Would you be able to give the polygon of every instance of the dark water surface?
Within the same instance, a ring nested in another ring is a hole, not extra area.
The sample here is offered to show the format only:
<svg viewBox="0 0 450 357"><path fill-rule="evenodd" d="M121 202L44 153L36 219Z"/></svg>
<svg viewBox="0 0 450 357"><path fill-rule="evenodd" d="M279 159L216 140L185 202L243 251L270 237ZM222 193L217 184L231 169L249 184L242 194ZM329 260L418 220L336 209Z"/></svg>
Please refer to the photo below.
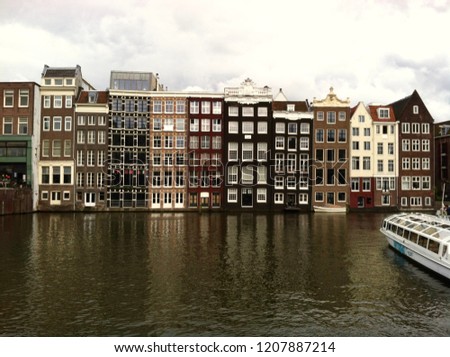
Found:
<svg viewBox="0 0 450 357"><path fill-rule="evenodd" d="M338 215L316 214L260 214L256 213L224 214L171 213L159 214L140 213L42 214L0 217L0 335L7 336L332 336L450 336L450 285L409 262L391 250L378 229L384 214L358 214Z"/></svg>

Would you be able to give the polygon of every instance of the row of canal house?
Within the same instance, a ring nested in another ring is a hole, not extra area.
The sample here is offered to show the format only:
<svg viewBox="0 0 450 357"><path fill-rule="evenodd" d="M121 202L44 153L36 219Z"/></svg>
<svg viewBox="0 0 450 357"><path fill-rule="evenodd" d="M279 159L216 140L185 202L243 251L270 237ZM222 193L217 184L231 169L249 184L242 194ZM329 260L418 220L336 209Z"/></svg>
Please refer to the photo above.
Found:
<svg viewBox="0 0 450 357"><path fill-rule="evenodd" d="M352 209L434 209L433 119L417 92L390 105L366 105L362 102L352 108L349 99L340 99L331 88L325 98L311 101L289 101L281 89L274 95L270 87L260 87L248 78L240 86L225 88L223 93L166 91L156 74L144 72L111 72L110 89L103 91L95 90L82 76L80 67L56 68L45 66L40 83L0 83L3 99L0 115L0 174L12 176L16 182L33 186L35 210L111 210L115 209L184 210L213 209L236 210L282 210L288 208L309 211L315 206L346 206Z"/></svg>

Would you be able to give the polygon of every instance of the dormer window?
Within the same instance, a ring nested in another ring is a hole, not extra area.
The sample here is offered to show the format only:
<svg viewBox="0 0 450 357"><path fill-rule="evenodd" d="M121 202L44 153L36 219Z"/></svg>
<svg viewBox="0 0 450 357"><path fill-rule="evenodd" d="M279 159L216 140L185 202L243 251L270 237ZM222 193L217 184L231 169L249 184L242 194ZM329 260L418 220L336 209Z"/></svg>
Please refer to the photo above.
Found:
<svg viewBox="0 0 450 357"><path fill-rule="evenodd" d="M389 119L390 117L389 113L389 109L387 108L379 108L378 111L378 115L380 119Z"/></svg>
<svg viewBox="0 0 450 357"><path fill-rule="evenodd" d="M290 112L294 112L295 110L295 104L287 104L287 111Z"/></svg>
<svg viewBox="0 0 450 357"><path fill-rule="evenodd" d="M55 79L54 82L56 86L62 86L63 84L63 79Z"/></svg>
<svg viewBox="0 0 450 357"><path fill-rule="evenodd" d="M70 86L73 85L73 79L66 79L66 85Z"/></svg>
<svg viewBox="0 0 450 357"><path fill-rule="evenodd" d="M95 103L96 101L96 93L94 92L89 92L88 97L89 104L90 103Z"/></svg>

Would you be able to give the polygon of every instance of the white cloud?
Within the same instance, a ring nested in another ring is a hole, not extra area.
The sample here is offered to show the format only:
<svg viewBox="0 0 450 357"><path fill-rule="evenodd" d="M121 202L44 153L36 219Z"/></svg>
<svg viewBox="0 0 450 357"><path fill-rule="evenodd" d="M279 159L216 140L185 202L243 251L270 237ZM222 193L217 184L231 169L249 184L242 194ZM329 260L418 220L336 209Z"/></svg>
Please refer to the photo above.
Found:
<svg viewBox="0 0 450 357"><path fill-rule="evenodd" d="M354 105L359 101L389 103L410 94L416 88L437 121L445 120L450 108L450 60L446 44L450 14L450 0L414 0L410 1L366 0L322 0L314 1L280 0L276 2L261 0L235 0L219 1L197 0L137 0L124 2L113 0L62 2L58 0L18 0L0 2L0 32L7 35L1 38L2 52L9 55L0 57L0 80L28 79L39 82L43 65L60 66L73 66L79 63L87 80L100 89L108 87L110 70L129 70L158 72L163 83L173 90L180 90L191 87L222 91L224 86L236 86L249 76L259 85L270 85L275 94L281 86L289 99L323 98L331 85L339 97L349 97Z"/></svg>

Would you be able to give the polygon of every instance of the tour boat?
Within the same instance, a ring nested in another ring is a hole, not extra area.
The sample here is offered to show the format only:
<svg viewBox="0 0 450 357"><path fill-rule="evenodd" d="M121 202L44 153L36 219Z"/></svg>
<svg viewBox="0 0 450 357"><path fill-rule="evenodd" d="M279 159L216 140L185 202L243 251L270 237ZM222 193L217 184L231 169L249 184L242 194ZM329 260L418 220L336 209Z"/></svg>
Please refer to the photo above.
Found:
<svg viewBox="0 0 450 357"><path fill-rule="evenodd" d="M325 213L346 213L347 211L347 207L345 206L335 206L328 205L324 206L313 206L313 208L314 212Z"/></svg>
<svg viewBox="0 0 450 357"><path fill-rule="evenodd" d="M450 220L446 217L441 217L433 215L420 213L399 213L390 216L384 219L381 226L380 231L385 235L390 246L400 253L428 269L450 280L450 256L449 252L450 244Z"/></svg>

